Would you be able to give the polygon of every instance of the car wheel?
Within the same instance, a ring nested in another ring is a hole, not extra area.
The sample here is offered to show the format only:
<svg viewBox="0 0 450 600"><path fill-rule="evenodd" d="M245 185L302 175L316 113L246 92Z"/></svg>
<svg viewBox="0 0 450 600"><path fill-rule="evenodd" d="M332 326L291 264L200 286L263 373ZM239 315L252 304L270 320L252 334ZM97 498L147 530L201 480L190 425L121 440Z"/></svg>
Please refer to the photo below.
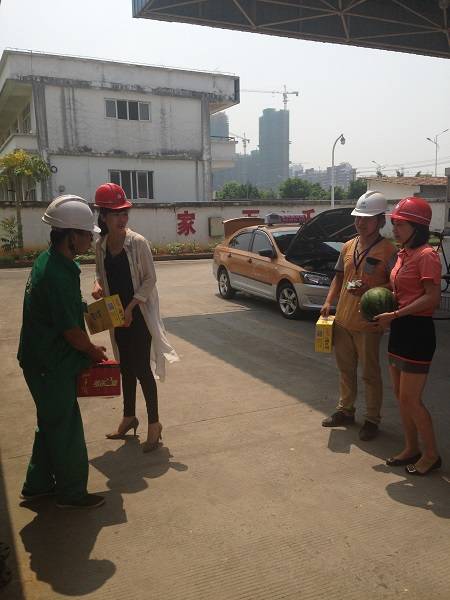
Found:
<svg viewBox="0 0 450 600"><path fill-rule="evenodd" d="M235 294L235 290L231 286L229 276L227 270L223 267L219 270L218 279L218 284L219 292L222 297L226 299L231 299Z"/></svg>
<svg viewBox="0 0 450 600"><path fill-rule="evenodd" d="M296 319L300 317L302 312L299 307L299 303L296 291L292 285L288 283L284 283L279 287L277 298L278 302L278 306L283 316L288 319Z"/></svg>

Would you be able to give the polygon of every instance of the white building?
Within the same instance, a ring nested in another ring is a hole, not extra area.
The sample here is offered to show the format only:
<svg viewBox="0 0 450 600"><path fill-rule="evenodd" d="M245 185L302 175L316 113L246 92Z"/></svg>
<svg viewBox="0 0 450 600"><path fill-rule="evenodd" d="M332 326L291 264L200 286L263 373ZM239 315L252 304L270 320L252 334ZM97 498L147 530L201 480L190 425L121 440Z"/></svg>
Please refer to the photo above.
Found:
<svg viewBox="0 0 450 600"><path fill-rule="evenodd" d="M27 190L26 199L48 201L56 195L71 192L90 199L96 187L107 180L123 185L128 197L146 203L207 201L212 197L211 170L232 167L235 149L234 139L210 138L210 115L239 103L239 77L214 73L182 70L34 52L5 50L0 61L0 156L18 148L40 153L51 166L52 176L47 182ZM8 192L3 188L0 199L6 200Z"/></svg>
<svg viewBox="0 0 450 600"><path fill-rule="evenodd" d="M399 200L406 197L415 195L430 199L443 199L446 197L447 181L447 177L434 177L430 176L408 177L367 177L367 189L382 192L388 200Z"/></svg>

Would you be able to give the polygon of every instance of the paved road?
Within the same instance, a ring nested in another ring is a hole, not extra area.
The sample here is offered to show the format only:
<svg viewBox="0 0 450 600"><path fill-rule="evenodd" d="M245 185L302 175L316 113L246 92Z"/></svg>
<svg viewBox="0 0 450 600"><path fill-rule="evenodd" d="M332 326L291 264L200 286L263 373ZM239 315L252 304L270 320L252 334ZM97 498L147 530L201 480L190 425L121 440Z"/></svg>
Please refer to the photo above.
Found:
<svg viewBox="0 0 450 600"><path fill-rule="evenodd" d="M162 310L168 332L183 361L170 367L167 381L159 386L164 446L153 454L142 455L137 439L109 441L103 435L116 426L121 414L121 399L82 399L81 404L91 465L89 489L105 493L108 505L90 513L60 513L48 499L33 507L20 506L17 499L29 455L35 421L33 405L15 360L26 270L0 271L1 364L0 443L4 485L0 490L1 538L13 535L19 570L6 595L11 599L46 600L63 598L157 600L317 600L409 599L446 600L450 597L450 535L449 436L450 426L448 361L450 323L438 323L439 347L426 395L434 416L446 469L426 479L408 478L401 469L389 470L382 460L401 446L399 419L387 379L383 430L377 441L361 443L356 428L331 430L320 427L320 420L335 407L337 380L333 357L313 353L313 320L290 322L283 319L271 303L241 296L227 302L217 296L209 261L157 263ZM82 282L87 296L93 277L93 267L83 267ZM145 423L144 402L139 396L139 419ZM95 337L106 342L104 333Z"/></svg>

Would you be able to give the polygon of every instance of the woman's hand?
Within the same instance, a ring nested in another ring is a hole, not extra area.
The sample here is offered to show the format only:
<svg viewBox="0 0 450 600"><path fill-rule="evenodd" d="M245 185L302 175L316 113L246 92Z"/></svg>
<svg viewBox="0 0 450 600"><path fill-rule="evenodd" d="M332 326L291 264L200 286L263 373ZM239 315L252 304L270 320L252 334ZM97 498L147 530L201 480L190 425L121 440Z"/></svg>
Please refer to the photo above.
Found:
<svg viewBox="0 0 450 600"><path fill-rule="evenodd" d="M374 317L373 320L376 324L380 325L383 329L387 329L390 325L392 321L396 318L395 312L388 312L386 313L382 313Z"/></svg>
<svg viewBox="0 0 450 600"><path fill-rule="evenodd" d="M133 318L132 312L134 307L130 304L125 308L124 313L124 322L123 327L128 327L131 325Z"/></svg>
<svg viewBox="0 0 450 600"><path fill-rule="evenodd" d="M103 289L99 282L97 281L95 281L93 290L91 296L96 300L103 298L104 294Z"/></svg>

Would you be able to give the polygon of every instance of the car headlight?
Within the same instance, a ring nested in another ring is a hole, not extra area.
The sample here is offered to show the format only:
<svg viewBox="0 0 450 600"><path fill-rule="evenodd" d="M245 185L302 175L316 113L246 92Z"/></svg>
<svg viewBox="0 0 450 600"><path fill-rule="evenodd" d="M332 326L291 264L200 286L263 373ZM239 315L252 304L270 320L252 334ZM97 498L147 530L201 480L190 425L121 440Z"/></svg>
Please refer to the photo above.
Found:
<svg viewBox="0 0 450 600"><path fill-rule="evenodd" d="M303 272L301 275L305 284L323 286L329 286L331 282L329 277L325 275L311 272Z"/></svg>

